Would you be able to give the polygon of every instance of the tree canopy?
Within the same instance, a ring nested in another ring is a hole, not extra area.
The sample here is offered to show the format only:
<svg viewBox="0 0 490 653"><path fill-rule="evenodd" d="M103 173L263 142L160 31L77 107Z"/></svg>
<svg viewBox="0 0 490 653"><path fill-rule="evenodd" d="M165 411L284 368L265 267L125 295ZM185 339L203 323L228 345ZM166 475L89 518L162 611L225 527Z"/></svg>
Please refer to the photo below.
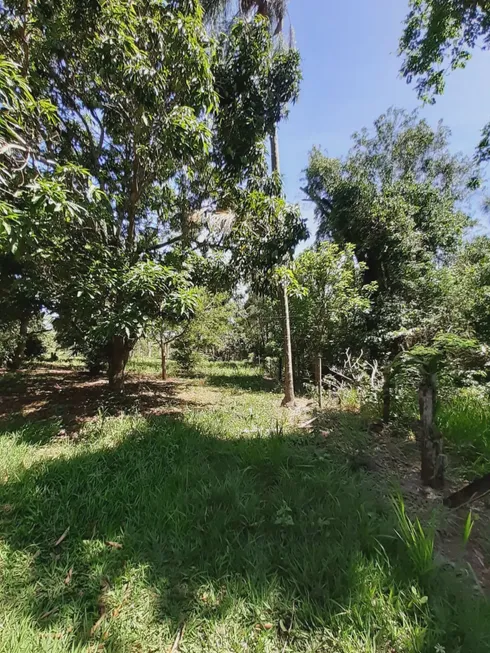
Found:
<svg viewBox="0 0 490 653"><path fill-rule="evenodd" d="M299 61L296 51L274 52L267 22L259 16L251 22L237 19L229 34L211 40L204 27L203 12L198 2L187 1L167 3L141 1L132 3L99 2L87 13L72 2L26 4L4 3L3 37L23 61L23 86L26 98L42 97L43 108L49 108L50 138L41 127L37 132L38 147L54 166L37 167L34 155L28 157L32 179L28 187L28 201L35 207L26 220L19 219L13 228L7 225L17 256L35 266L49 289L45 303L60 316L57 323L63 341L92 358L102 357L109 361L110 381L120 385L129 351L148 323L165 309L170 316L190 314L194 306L192 286L213 261L219 267L227 264L232 279L259 266L262 274L293 247L305 231L298 212L270 191L279 181L266 181L264 139L298 91ZM21 197L15 196L14 209L24 204ZM18 21L26 27L19 36Z"/></svg>
<svg viewBox="0 0 490 653"><path fill-rule="evenodd" d="M418 95L426 101L435 102L435 96L443 94L445 86L445 78L449 71L465 68L474 49L478 47L486 49L490 42L490 5L487 0L410 0L410 11L406 19L404 31L400 41L400 54L405 57L401 72L410 84L415 79ZM482 139L479 145L479 158L487 161L490 157L490 122L483 130Z"/></svg>
<svg viewBox="0 0 490 653"><path fill-rule="evenodd" d="M461 208L461 203L478 183L478 173L471 161L448 153L448 131L441 124L434 130L415 114L407 114L398 110L390 110L375 122L373 134L366 130L353 135L354 145L346 160L330 159L317 149L312 151L306 174L305 192L314 204L318 226L317 239L330 239L343 246L352 242L356 259L364 265L364 282L377 284L370 327L376 329L374 348L384 347L396 341L401 330L409 331L434 316L433 309L440 303L441 267L448 263L461 246L463 235L471 224L470 218Z"/></svg>

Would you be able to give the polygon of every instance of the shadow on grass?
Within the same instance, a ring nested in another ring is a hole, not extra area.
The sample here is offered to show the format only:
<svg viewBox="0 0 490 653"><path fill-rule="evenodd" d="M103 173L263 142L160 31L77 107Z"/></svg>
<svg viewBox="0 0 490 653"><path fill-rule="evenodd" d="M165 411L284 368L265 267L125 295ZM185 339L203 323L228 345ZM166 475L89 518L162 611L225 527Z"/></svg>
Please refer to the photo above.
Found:
<svg viewBox="0 0 490 653"><path fill-rule="evenodd" d="M218 387L233 388L243 390L271 392L277 392L280 388L276 380L264 378L262 375L249 374L231 375L207 374L205 378L207 385Z"/></svg>
<svg viewBox="0 0 490 653"><path fill-rule="evenodd" d="M263 371L258 368L241 363L228 362L226 363L220 362L218 365L205 367L201 375L204 376L206 384L214 387L235 388L239 390L248 390L258 392L262 391L267 392L276 392L280 390L280 385L277 380L265 377Z"/></svg>
<svg viewBox="0 0 490 653"><path fill-rule="evenodd" d="M490 627L465 628L461 624L462 618L487 619L476 605L453 599L454 606L436 593L434 603L417 605L415 589L425 583L412 568L403 548L394 537L392 514L366 474L352 474L340 458L325 457L318 442L304 437L224 440L176 418L156 417L146 420L136 419L110 448L92 450L81 445L71 458L38 461L27 469L20 467L0 488L0 531L12 561L2 569L3 603L23 612L41 630L73 628L65 643L103 642L107 651L141 650L126 648L129 630L121 631L120 622L130 610L136 614L133 629L144 632L158 622L171 644L175 631L183 622L203 636L200 650L221 650L207 638L211 629L229 618L230 632L238 628L237 647L244 638L261 650L265 639L274 640L273 650L306 650L308 637L320 637L326 646L333 633L358 629L382 646L394 641L406 623L406 637L419 638L399 651L433 651L436 642L454 652L454 642L462 642L463 650L478 653L488 650ZM24 555L26 568L20 571ZM149 623L142 615L151 615Z"/></svg>
<svg viewBox="0 0 490 653"><path fill-rule="evenodd" d="M83 372L62 368L53 369L45 368L14 374L6 374L0 378L0 431L16 428L21 430L27 442L42 443L61 432L70 434L77 433L84 423L100 416L108 416L131 412L144 414L165 414L181 412L184 406L193 405L189 402L181 400L177 395L178 386L174 383L162 381L154 377L129 375L125 383L125 391L123 395L111 392L106 379L102 377L91 377ZM35 422L42 422L40 428Z"/></svg>

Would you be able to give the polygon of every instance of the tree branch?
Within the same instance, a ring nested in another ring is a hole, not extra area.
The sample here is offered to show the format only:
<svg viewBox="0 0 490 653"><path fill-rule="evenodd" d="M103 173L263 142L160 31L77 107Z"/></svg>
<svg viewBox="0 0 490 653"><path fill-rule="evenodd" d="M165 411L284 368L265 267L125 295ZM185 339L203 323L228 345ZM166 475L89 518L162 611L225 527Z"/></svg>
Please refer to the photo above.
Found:
<svg viewBox="0 0 490 653"><path fill-rule="evenodd" d="M149 252L158 250L182 240L182 235L180 235L171 238L164 242L153 245L141 251Z"/></svg>

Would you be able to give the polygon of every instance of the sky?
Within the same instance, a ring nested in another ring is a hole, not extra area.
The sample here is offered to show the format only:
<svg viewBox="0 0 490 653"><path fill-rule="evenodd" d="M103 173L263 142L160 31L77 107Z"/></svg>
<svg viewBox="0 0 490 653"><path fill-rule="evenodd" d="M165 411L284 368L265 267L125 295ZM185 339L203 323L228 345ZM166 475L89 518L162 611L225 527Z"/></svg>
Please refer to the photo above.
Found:
<svg viewBox="0 0 490 653"><path fill-rule="evenodd" d="M473 156L482 128L490 119L490 52L475 51L466 69L453 72L448 78L444 95L439 97L435 105L425 106L419 101L413 85L408 85L399 73L402 60L397 56L398 43L408 11L408 0L289 0L289 18L294 30L296 43L301 55L303 79L299 101L291 108L289 118L281 124L279 130L282 175L284 179L287 197L290 201L299 203L313 234L315 229L312 204L305 201L300 189L309 151L318 145L332 157L345 157L351 145L351 134L365 127L370 127L376 118L391 106L412 110L420 107L420 114L435 126L440 119L451 129L451 151ZM483 230L490 229L489 218L480 211L480 200L472 203L472 214L484 223Z"/></svg>

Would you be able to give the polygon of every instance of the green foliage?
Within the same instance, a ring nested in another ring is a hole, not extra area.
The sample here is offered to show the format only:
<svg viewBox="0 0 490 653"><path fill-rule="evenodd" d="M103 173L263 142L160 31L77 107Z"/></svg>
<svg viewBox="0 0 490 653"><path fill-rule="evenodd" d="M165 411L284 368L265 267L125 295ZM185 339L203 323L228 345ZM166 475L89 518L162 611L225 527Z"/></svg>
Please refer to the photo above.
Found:
<svg viewBox="0 0 490 653"><path fill-rule="evenodd" d="M462 475L470 481L489 472L490 448L490 403L488 393L476 387L460 389L449 394L442 403L438 411L437 420L438 427L444 435L447 445L455 454L454 461L461 469Z"/></svg>
<svg viewBox="0 0 490 653"><path fill-rule="evenodd" d="M463 545L466 546L469 540L472 531L474 526L475 520L472 514L472 511L470 510L464 525L463 536Z"/></svg>
<svg viewBox="0 0 490 653"><path fill-rule="evenodd" d="M354 246L348 244L344 248L334 243L322 242L315 247L307 250L300 254L294 263L293 270L297 282L305 291L300 294L293 294L290 301L292 337L295 350L302 353L306 368L313 363L319 352L328 362L335 362L344 349L346 332L352 345L357 329L370 309L370 296L376 288L376 283L363 286L364 263L356 264L354 257Z"/></svg>
<svg viewBox="0 0 490 653"><path fill-rule="evenodd" d="M189 317L196 306L197 296L186 273L179 273L174 269L152 261L142 261L130 267L124 260L119 262L113 258L99 258L93 261L91 252L86 262L79 259L79 264L88 266L82 271L83 286L75 283L61 290L56 306L60 308L60 317L54 321L62 345L74 347L75 351L93 358L99 352L103 356L104 349L112 337L121 336L133 343L145 333L152 320L164 314L168 319L179 320Z"/></svg>
<svg viewBox="0 0 490 653"><path fill-rule="evenodd" d="M402 71L408 82L414 77L418 79L417 88L419 95L425 99L430 99L435 94L441 94L444 90L444 78L446 71L465 67L471 57L471 52L478 43L488 44L490 40L490 12L485 0L448 0L444 2L437 0L410 0L411 10L406 20L404 32L400 44L400 52L406 56Z"/></svg>
<svg viewBox="0 0 490 653"><path fill-rule="evenodd" d="M464 368L482 368L487 361L488 357L487 349L474 339L465 338L453 333L440 333L428 344L416 344L411 348L400 353L396 358L392 367L395 372L401 367L405 367L409 374L416 375L421 373L425 375L437 374L443 369L448 373L451 368L458 373Z"/></svg>
<svg viewBox="0 0 490 653"><path fill-rule="evenodd" d="M269 291L274 284L274 268L278 265L282 264L287 255L291 256L297 243L307 238L308 234L305 220L301 216L299 208L288 203L281 197L271 196L259 190L253 190L249 193L243 193L237 208L237 220L230 238L233 269L244 279L248 281L253 289L261 292Z"/></svg>
<svg viewBox="0 0 490 653"><path fill-rule="evenodd" d="M236 322L236 330L234 334L235 339L232 345L233 357L237 359L245 358L252 354L264 360L266 356L273 357L278 356L282 350L282 326L280 320L280 308L276 294L261 294L251 293L244 302L242 310Z"/></svg>
<svg viewBox="0 0 490 653"><path fill-rule="evenodd" d="M227 171L243 174L253 172L263 163L264 138L272 132L275 126L287 113L287 105L298 98L300 77L299 52L294 49L273 49L267 21L258 18L250 22L240 20L233 23L229 33L220 35L215 60L214 71L219 102L219 111L217 115L215 145L219 162Z"/></svg>
<svg viewBox="0 0 490 653"><path fill-rule="evenodd" d="M33 162L38 161L41 156L41 137L46 128L52 127L56 120L56 109L49 101L43 100L36 101L33 96L19 65L2 54L0 58L0 102L2 109L0 116L0 245L11 237L12 228L24 215L22 203L24 188L33 175Z"/></svg>
<svg viewBox="0 0 490 653"><path fill-rule="evenodd" d="M415 570L423 577L434 570L434 533L426 533L419 520L417 518L414 523L407 514L403 498L400 496L395 499L392 502L397 521L397 534L406 547Z"/></svg>
<svg viewBox="0 0 490 653"><path fill-rule="evenodd" d="M404 56L402 73L409 83L415 78L417 82L417 91L420 97L426 101L435 102L435 95L443 94L445 86L445 77L449 71L465 68L475 47L480 46L486 48L490 42L490 8L486 0L410 0L411 9L406 19L404 31L400 41L400 54ZM490 124L484 128L479 148L480 160L488 160L490 152Z"/></svg>
<svg viewBox="0 0 490 653"><path fill-rule="evenodd" d="M260 276L294 246L305 230L297 211L279 199L272 199L271 189L279 187L279 179L265 179L264 139L298 93L299 59L296 51L274 51L267 24L263 19L236 21L229 35L220 35L215 42L206 32L201 6L192 0L165 4L158 0L96 3L87 11L69 0L54 5L46 0L21 6L13 0L1 6L3 38L22 64L0 65L0 92L14 122L0 125L2 140L26 132L22 116L41 106L48 114L32 139L49 163L15 196L15 234L8 214L9 245L22 263L32 267L43 290L43 304L57 313L61 341L99 362L113 350L115 339L121 339L120 355L125 358L148 324L164 313L167 321L187 316L193 307L192 284L207 282L211 272L213 284L229 285L261 266ZM229 223L217 226L219 215L230 215ZM14 151L9 143L3 154ZM264 225L256 232L251 224Z"/></svg>
<svg viewBox="0 0 490 653"><path fill-rule="evenodd" d="M466 318L475 334L483 342L490 345L490 238L481 236L466 244L455 265L455 271L459 283L461 306Z"/></svg>
<svg viewBox="0 0 490 653"><path fill-rule="evenodd" d="M416 115L396 110L391 110L376 121L373 136L366 130L354 136L354 147L345 161L330 159L317 150L312 152L306 174L306 192L315 205L315 212L318 223L318 238L331 238L340 245L353 244L357 260L364 265L364 282L377 282L369 325L372 352L379 356L399 346L400 336L425 325L434 332L440 319L447 325L447 315L441 311L442 301L448 283L441 264L448 264L460 246L465 230L471 223L467 215L459 210L459 204L468 194L475 171L471 161L450 154L447 147L448 131L441 126L434 130Z"/></svg>
<svg viewBox="0 0 490 653"><path fill-rule="evenodd" d="M234 319L236 312L236 305L228 294L224 293L213 295L204 289L198 289L196 295L196 303L193 316L184 328L180 337L174 341L174 350L173 357L177 362L183 372L187 373L194 372L206 354L215 356L226 350L228 339L234 330Z"/></svg>

